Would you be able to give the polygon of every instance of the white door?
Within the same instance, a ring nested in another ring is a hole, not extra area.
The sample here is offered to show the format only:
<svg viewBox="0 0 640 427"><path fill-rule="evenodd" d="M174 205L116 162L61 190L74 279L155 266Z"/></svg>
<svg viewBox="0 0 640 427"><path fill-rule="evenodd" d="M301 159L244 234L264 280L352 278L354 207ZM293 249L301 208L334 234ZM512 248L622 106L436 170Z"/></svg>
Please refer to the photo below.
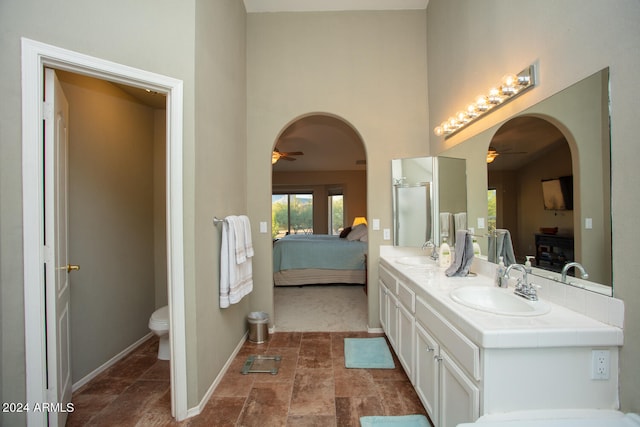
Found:
<svg viewBox="0 0 640 427"><path fill-rule="evenodd" d="M48 403L55 406L48 411L48 426L64 426L67 418L67 404L71 402L70 325L69 313L70 307L70 287L69 274L80 267L69 264L67 245L67 175L68 121L69 109L68 104L54 70L45 68L44 135L44 172L45 182L44 201L45 211L52 212L53 216L45 213L45 276L46 300L47 392Z"/></svg>

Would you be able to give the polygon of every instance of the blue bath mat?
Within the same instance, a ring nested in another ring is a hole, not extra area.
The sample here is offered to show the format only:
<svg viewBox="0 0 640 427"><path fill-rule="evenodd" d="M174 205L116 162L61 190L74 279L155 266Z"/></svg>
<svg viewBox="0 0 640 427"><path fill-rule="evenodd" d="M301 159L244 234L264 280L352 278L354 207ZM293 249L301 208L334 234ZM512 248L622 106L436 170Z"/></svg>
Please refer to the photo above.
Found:
<svg viewBox="0 0 640 427"><path fill-rule="evenodd" d="M406 415L404 416L370 416L360 417L360 422L362 427L431 427L431 425L425 416L421 415Z"/></svg>
<svg viewBox="0 0 640 427"><path fill-rule="evenodd" d="M394 369L395 365L386 341L384 337L378 337L374 338L344 338L345 368L382 369Z"/></svg>

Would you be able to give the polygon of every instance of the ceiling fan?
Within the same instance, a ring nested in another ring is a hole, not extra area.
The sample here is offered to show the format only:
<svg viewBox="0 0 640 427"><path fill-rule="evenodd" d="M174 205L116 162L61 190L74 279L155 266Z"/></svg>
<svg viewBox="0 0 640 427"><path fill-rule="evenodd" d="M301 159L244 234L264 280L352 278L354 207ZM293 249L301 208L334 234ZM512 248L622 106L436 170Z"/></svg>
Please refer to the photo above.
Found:
<svg viewBox="0 0 640 427"><path fill-rule="evenodd" d="M528 154L525 152L515 152L507 150L500 152L494 147L493 146L489 146L487 153L486 162L488 163L492 163L499 155L514 154Z"/></svg>
<svg viewBox="0 0 640 427"><path fill-rule="evenodd" d="M282 159L290 161L294 161L297 159L293 156L299 156L304 154L305 153L299 151L295 152L280 152L276 147L272 153L272 164L275 164L278 160Z"/></svg>

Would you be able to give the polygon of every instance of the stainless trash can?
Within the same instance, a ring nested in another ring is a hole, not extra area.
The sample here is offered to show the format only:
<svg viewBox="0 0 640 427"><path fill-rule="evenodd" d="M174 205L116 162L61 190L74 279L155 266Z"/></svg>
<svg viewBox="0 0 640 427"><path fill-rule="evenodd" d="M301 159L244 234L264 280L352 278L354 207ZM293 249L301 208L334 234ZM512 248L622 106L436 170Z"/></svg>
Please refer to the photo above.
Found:
<svg viewBox="0 0 640 427"><path fill-rule="evenodd" d="M268 337L268 327L269 317L267 313L261 312L252 312L248 314L249 330L249 341L253 343L263 343L267 341Z"/></svg>

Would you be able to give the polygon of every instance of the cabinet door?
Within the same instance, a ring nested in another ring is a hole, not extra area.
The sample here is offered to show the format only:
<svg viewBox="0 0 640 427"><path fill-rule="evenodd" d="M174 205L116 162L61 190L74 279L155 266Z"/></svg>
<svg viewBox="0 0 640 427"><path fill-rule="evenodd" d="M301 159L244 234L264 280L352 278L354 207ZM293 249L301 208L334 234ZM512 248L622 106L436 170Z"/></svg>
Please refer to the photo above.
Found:
<svg viewBox="0 0 640 427"><path fill-rule="evenodd" d="M389 296L388 298L389 291L382 281L379 281L379 309L380 321L383 331L388 334L388 317L389 313L388 309L389 301Z"/></svg>
<svg viewBox="0 0 640 427"><path fill-rule="evenodd" d="M399 302L394 294L390 290L387 294L387 329L386 333L390 343L397 355L399 351L397 344L398 330L398 318Z"/></svg>
<svg viewBox="0 0 640 427"><path fill-rule="evenodd" d="M422 327L416 323L415 360L415 389L431 420L438 421L438 385L439 380L438 373L438 362L437 357L439 353L439 346L435 339Z"/></svg>
<svg viewBox="0 0 640 427"><path fill-rule="evenodd" d="M460 423L473 422L479 417L479 389L475 384L443 349L440 349L440 381L439 385L440 391L440 403L439 407L440 417L439 427L454 427Z"/></svg>
<svg viewBox="0 0 640 427"><path fill-rule="evenodd" d="M414 354L415 332L415 316L400 303L399 302L397 311L398 317L398 329L397 342L398 348L397 355L404 369L412 384L415 384L414 371Z"/></svg>

